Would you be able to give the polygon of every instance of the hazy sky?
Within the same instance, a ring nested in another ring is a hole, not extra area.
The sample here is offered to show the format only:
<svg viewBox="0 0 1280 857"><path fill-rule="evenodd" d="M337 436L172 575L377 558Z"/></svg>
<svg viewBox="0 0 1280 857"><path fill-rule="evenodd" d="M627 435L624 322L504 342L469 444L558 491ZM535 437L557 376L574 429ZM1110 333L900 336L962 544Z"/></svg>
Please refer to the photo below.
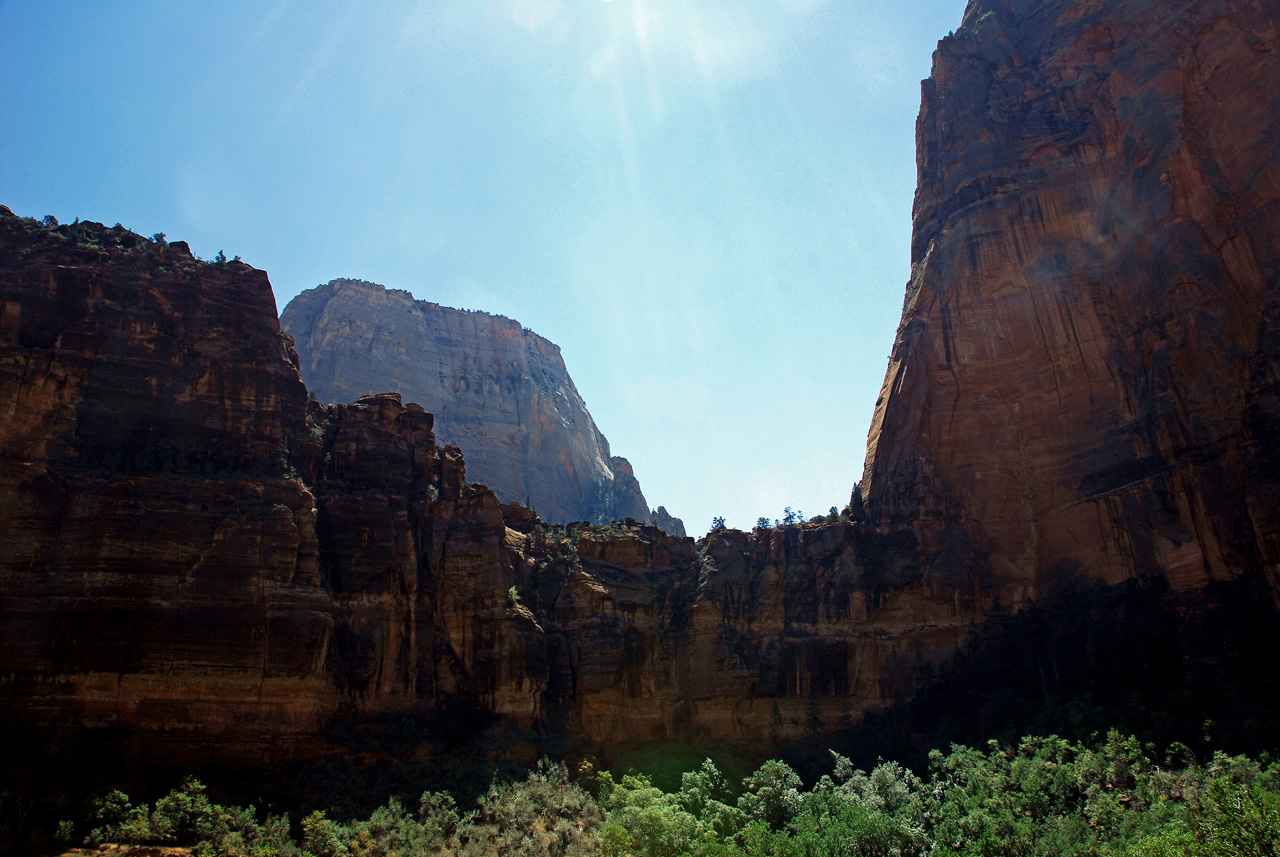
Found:
<svg viewBox="0 0 1280 857"><path fill-rule="evenodd" d="M651 506L664 505L700 534L717 514L743 529L790 506L811 515L844 505L861 470L867 431L908 280L915 116L936 41L959 25L965 0L430 0L373 3L277 2L103 3L0 0L0 202L22 215L91 219L186 241L205 259L222 250L269 272L280 309L299 291L340 276L371 280L441 304L505 314L560 345L569 371L614 453L630 458Z"/></svg>

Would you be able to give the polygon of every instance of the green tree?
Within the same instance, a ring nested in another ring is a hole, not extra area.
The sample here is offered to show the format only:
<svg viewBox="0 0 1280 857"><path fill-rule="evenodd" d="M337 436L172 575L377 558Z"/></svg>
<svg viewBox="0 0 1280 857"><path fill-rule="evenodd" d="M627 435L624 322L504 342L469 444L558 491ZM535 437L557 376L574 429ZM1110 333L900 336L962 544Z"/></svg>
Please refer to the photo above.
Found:
<svg viewBox="0 0 1280 857"><path fill-rule="evenodd" d="M798 814L804 805L804 796L800 790L802 782L797 774L786 763L776 760L768 760L756 771L742 781L746 792L739 797L738 806L748 820L756 820L764 823L774 830L779 830Z"/></svg>
<svg viewBox="0 0 1280 857"><path fill-rule="evenodd" d="M607 797L602 794L602 800L607 810L607 819L610 824L624 827L633 840L636 853L654 857L678 857L688 851L698 836L699 828L697 819L682 806L678 795L668 794L652 784L644 775L627 775L618 783L609 787Z"/></svg>
<svg viewBox="0 0 1280 857"><path fill-rule="evenodd" d="M302 820L303 838L302 845L306 852L314 857L348 857L349 851L339 835L339 826L327 818L324 811L316 810Z"/></svg>

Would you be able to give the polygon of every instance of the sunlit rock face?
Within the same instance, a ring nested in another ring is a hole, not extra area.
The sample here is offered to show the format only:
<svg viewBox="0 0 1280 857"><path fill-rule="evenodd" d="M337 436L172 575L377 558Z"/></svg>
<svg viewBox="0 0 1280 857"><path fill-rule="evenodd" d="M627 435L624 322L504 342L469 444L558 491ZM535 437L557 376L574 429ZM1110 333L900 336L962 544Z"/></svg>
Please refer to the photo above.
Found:
<svg viewBox="0 0 1280 857"><path fill-rule="evenodd" d="M91 224L46 228L0 209L0 401L0 541L0 721L24 729L75 723L131 736L130 751L138 761L254 764L321 752L323 729L337 717L406 710L469 694L489 682L487 661L462 667L470 647L453 648L447 606L484 625L489 648L510 649L528 622L507 610L504 528L493 493L467 488L458 449L435 447L431 415L391 394L327 409L308 401L288 339L280 335L267 275L241 263L201 263L180 243L152 243L123 229Z"/></svg>
<svg viewBox="0 0 1280 857"><path fill-rule="evenodd" d="M278 329L267 276L242 263L201 263L181 243L163 244L93 223L49 229L0 209L0 451L0 722L21 728L111 727L140 764L264 763L333 752L327 736L334 722L372 716L427 714L455 704L601 746L682 735L754 741L798 732L809 692L808 664L822 663L833 720L849 705L834 689L856 687L878 700L884 640L853 641L868 595L886 564L849 524L719 536L702 556L691 541L642 523L551 530L521 504L500 505L492 490L472 485L457 447L436 447L432 415L390 392L328 407L308 401L290 342ZM624 459L611 460L616 479L633 478Z"/></svg>
<svg viewBox="0 0 1280 857"><path fill-rule="evenodd" d="M869 518L880 527L912 526L923 539L918 589L938 592L952 579L978 603L1013 608L1080 586L1158 580L1176 593L1255 574L1277 579L1280 521L1278 364L1280 349L1280 3L1255 0L1186 3L1149 0L1003 2L974 0L959 31L940 43L923 95L917 130L919 182L914 205L913 266L902 319L870 433L863 485Z"/></svg>
<svg viewBox="0 0 1280 857"><path fill-rule="evenodd" d="M281 313L281 326L295 337L303 379L322 402L348 402L370 392L393 391L433 412L441 439L465 449L472 480L488 485L506 502L531 502L543 519L561 523L573 521L649 520L648 506L629 463L611 455L607 439L599 432L569 375L557 346L506 317L448 308L366 282L340 279L299 294Z"/></svg>
<svg viewBox="0 0 1280 857"><path fill-rule="evenodd" d="M435 446L433 416L391 392L328 407L307 399L290 342L277 326L267 277L246 265L200 263L180 244L162 245L96 223L49 229L0 210L0 397L6 415L0 432L0 678L0 722L18 728L111 727L137 763L254 765L330 753L334 723L391 715L427 715L452 706L499 715L508 723L600 748L663 739L784 741L848 721L906 689L960 643L971 611L894 593L909 581L916 540L910 532L885 536L848 521L713 536L704 546L633 519L613 525L550 528L522 504L501 505L492 490L472 484L458 448ZM616 479L633 478L624 459L611 460Z"/></svg>
<svg viewBox="0 0 1280 857"><path fill-rule="evenodd" d="M713 533L700 544L642 522L556 528L478 485L456 446L437 447L432 415L360 379L340 406L309 402L264 274L245 265L198 263L181 244L161 245L93 224L48 229L0 211L0 599L0 722L9 727L112 726L124 732L136 760L216 760L245 765L333 753L334 723L460 707L597 749L666 739L728 741L755 749L839 729L928 687L954 664L1022 668L1034 695L1071 690L1072 672L1126 697L1148 676L1198 696L1275 669L1272 646L1249 646L1275 623L1280 450L1280 186L1277 3L1115 2L972 3L961 31L941 43L921 107L913 280L869 442L864 519ZM556 362L512 322L462 312L438 333L469 344L463 354L524 354L531 378ZM407 337L370 338L378 323L332 309L333 326L294 327L301 340L350 327L352 341L394 352ZM625 489L632 474L600 441L587 471ZM362 284L330 288L365 303L416 305L409 296ZM457 372L498 388L521 378ZM1134 645L1100 647L1109 629Z"/></svg>

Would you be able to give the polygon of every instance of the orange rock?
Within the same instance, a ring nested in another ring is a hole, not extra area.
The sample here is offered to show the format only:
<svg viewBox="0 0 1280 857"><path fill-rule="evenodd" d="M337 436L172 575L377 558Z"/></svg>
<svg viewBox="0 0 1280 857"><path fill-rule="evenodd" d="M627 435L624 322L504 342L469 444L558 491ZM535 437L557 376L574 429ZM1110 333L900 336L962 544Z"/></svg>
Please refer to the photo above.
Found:
<svg viewBox="0 0 1280 857"><path fill-rule="evenodd" d="M1277 580L1277 481L1271 458L1278 426L1276 312L1280 289L1280 168L1273 122L1280 113L1280 16L1271 2L1047 2L1016 11L999 2L972 3L959 32L940 43L918 121L919 183L914 210L913 269L902 320L871 429L863 485L870 519L880 527L917 527L923 540L921 589L935 588L941 576L990 572L978 601L1016 606L1049 596L1067 578L1110 584L1157 577L1181 591L1264 571Z"/></svg>
<svg viewBox="0 0 1280 857"><path fill-rule="evenodd" d="M1098 671L1090 629L1130 620L1126 610L1094 609L1114 590L1160 606L1145 653L1118 652L1108 682L1126 695L1154 660L1214 685L1234 657L1273 671L1264 646L1250 653L1232 639L1263 639L1274 624L1280 529L1280 168L1274 124L1280 113L1280 9L1262 0L1031 2L976 0L958 33L940 44L921 109L912 283L869 440L861 519L712 534L699 544L638 522L553 527L468 480L460 449L436 446L433 416L387 392L329 408L307 400L289 340L279 334L266 275L240 264L206 265L177 250L94 224L49 228L0 212L0 721L23 728L69 722L123 727L137 761L261 763L334 751L325 734L343 719L435 712L458 704L601 748L660 739L721 740L757 747L837 728L927 687L947 665L1023 654L1038 683L1059 670ZM1004 636L1016 618L1056 604L1086 631L1081 664L1058 658L1055 641Z"/></svg>

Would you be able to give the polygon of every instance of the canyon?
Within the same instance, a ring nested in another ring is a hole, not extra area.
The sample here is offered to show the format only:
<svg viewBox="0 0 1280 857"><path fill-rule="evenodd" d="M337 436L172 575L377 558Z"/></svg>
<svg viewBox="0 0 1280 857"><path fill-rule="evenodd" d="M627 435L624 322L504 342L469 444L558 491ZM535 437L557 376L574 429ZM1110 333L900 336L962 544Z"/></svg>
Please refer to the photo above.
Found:
<svg viewBox="0 0 1280 857"><path fill-rule="evenodd" d="M868 442L865 472L844 515L748 533L718 529L696 543L626 515L611 523L556 526L467 478L464 448L437 445L433 415L394 392L372 391L345 405L309 401L292 342L281 332L267 275L240 262L201 263L185 247L94 224L44 225L0 209L0 535L0 722L38 730L72 722L125 733L130 758L252 766L333 752L333 724L462 708L602 751L632 743L682 741L773 747L853 727L926 698L950 718L997 689L1047 699L1083 688L1119 700L1161 683L1205 704L1251 692L1274 712L1280 522L1280 89L1280 4L1265 1L973 0L960 29L940 43L921 100L911 282ZM1247 727L1275 738L1274 717Z"/></svg>
<svg viewBox="0 0 1280 857"><path fill-rule="evenodd" d="M281 326L294 337L302 378L309 391L324 403L346 403L372 392L394 392L432 412L440 440L464 448L473 480L487 485L506 502L529 502L545 521L562 524L577 521L604 523L629 517L647 523L653 518L629 461L613 455L570 377L558 347L512 320L482 312L453 309L413 298L411 294L362 281L339 279L300 293L281 312ZM663 521L671 534L685 536L682 522L668 515Z"/></svg>

